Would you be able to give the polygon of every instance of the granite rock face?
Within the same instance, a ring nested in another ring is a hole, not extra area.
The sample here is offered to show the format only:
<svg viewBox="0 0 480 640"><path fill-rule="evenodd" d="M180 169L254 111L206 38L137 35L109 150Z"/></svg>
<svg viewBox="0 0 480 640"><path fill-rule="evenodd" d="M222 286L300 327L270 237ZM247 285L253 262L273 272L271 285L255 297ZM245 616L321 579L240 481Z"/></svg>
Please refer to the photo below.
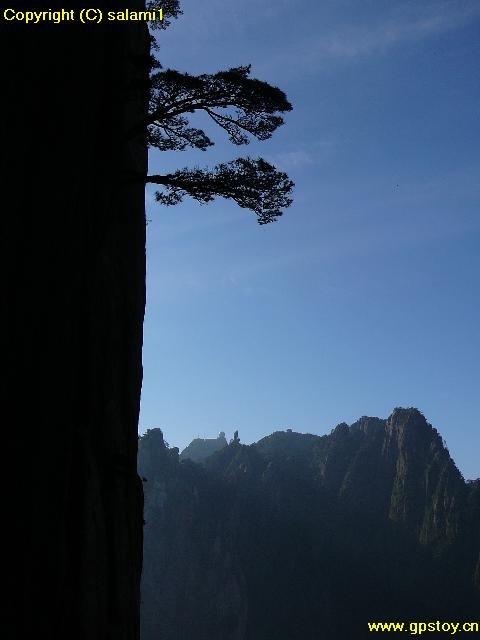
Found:
<svg viewBox="0 0 480 640"><path fill-rule="evenodd" d="M142 331L145 295L145 241L144 184L131 182L132 173L146 174L147 144L143 136L128 140L128 131L146 115L149 41L145 26L131 23L110 25L54 24L23 25L5 22L2 26L2 88L1 115L3 298L8 329L3 333L2 357L6 381L2 405L7 431L4 436L6 501L3 514L8 541L2 570L7 592L2 638L46 637L52 640L132 640L137 637L142 544L142 488L136 472L137 428L142 370L141 363ZM35 11L48 10L52 6L41 0L35 3ZM86 6L82 2L69 2L69 10ZM106 10L110 4L101 0L95 6ZM17 1L15 9L33 8ZM11 473L6 468L9 460L15 464Z"/></svg>
<svg viewBox="0 0 480 640"><path fill-rule="evenodd" d="M142 640L258 639L369 638L366 626L368 620L475 619L480 603L479 577L480 521L478 482L464 482L438 433L416 409L396 409L387 420L365 417L350 426L342 424L323 437L289 431L275 433L248 447L234 441L199 464L179 460L177 450L166 447L161 430L152 430L140 439L139 470L146 480L144 570L142 586Z"/></svg>

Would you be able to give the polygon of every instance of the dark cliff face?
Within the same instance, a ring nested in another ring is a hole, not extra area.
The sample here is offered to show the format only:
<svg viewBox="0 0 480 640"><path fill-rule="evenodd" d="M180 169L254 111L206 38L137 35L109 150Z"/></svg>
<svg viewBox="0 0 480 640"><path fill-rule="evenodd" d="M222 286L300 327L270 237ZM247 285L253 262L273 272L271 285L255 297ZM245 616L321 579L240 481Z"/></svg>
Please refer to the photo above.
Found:
<svg viewBox="0 0 480 640"><path fill-rule="evenodd" d="M396 409L389 419L363 418L351 426L340 425L325 437L279 431L249 447L234 442L199 465L179 461L177 451L164 447L160 432L150 431L141 441L139 468L145 478L146 518L142 596L142 639L150 640L157 637L198 640L209 638L294 639L369 637L365 627L368 620L383 619L473 618L479 608L478 571L480 520L477 483L465 483L438 434L417 410ZM165 461L153 465L151 452L160 446Z"/></svg>
<svg viewBox="0 0 480 640"><path fill-rule="evenodd" d="M9 638L132 639L137 637L141 556L142 490L136 474L137 424L141 378L141 355L145 276L144 187L130 181L132 172L146 173L146 143L142 137L127 141L126 131L145 116L148 40L144 25L21 25L2 23L2 90L1 113L3 288L7 329L2 350L6 386L3 406L7 459L16 463L4 483L8 493L4 514L8 539L4 578L8 593L1 635ZM41 0L33 8L38 11L51 8ZM68 9L84 7L84 2L70 2ZM104 9L110 4L100 0L95 6ZM15 10L26 8L26 3L16 2Z"/></svg>
<svg viewBox="0 0 480 640"><path fill-rule="evenodd" d="M231 533L236 529L235 516L230 510L233 496L217 479L202 466L187 460L180 463L177 449L169 450L164 444L161 430L152 430L140 439L138 472L144 478L145 506L144 554L149 558L142 577L142 638L205 638L218 637L242 640L245 636L245 582L237 550L232 542Z"/></svg>

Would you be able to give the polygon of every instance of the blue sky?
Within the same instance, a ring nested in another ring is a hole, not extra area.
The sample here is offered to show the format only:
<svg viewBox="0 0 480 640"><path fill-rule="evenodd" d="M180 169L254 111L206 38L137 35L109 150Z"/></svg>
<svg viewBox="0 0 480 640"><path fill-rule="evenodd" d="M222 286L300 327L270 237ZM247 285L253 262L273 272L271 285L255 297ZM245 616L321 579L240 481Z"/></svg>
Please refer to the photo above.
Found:
<svg viewBox="0 0 480 640"><path fill-rule="evenodd" d="M160 36L162 65L197 74L252 63L253 75L284 89L295 108L271 140L237 148L229 144L221 130L215 133L216 146L207 152L151 153L150 173L163 172L187 165L210 165L242 155L261 155L289 173L296 184L294 204L276 224L258 226L254 215L222 200L206 207L190 201L173 208L159 208L147 191L148 241L147 307L144 344L144 376L140 429L162 426L169 444L183 448L194 436L212 437L224 429L229 437L238 428L242 442L250 443L280 427L323 435L340 421L352 422L362 415L388 416L394 406L417 406L441 433L464 476L479 477L480 319L480 155L480 3L476 0L429 1L335 0L241 0L182 0L184 15Z"/></svg>

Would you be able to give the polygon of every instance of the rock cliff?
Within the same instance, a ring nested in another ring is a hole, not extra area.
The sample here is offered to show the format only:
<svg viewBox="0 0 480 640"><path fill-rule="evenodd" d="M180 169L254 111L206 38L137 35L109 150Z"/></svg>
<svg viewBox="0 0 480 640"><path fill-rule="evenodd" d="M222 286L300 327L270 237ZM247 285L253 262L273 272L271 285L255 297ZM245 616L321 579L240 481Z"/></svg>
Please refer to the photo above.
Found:
<svg viewBox="0 0 480 640"><path fill-rule="evenodd" d="M1 637L84 640L137 639L142 535L142 489L136 473L137 425L141 379L142 328L145 296L145 242L144 185L131 183L132 172L146 173L147 151L144 136L128 139L129 129L146 115L148 39L145 24L84 25L47 23L28 25L2 22L1 50L2 72L1 129L3 299L7 326L1 337L5 382L2 406L5 426L4 459L6 498L3 514L8 541L2 569L7 592ZM14 9L49 10L52 4L39 0L33 7L18 1ZM77 10L86 4L73 1L68 8ZM95 6L106 10L110 3L101 0ZM15 461L10 472L5 468L9 461Z"/></svg>
<svg viewBox="0 0 480 640"><path fill-rule="evenodd" d="M478 586L480 539L480 515L478 505L478 483L465 483L438 433L416 409L396 409L387 420L365 417L350 426L341 423L327 437L279 431L248 447L235 441L199 464L178 460L178 451L166 448L160 430L152 430L141 439L139 468L145 479L145 559L142 592L142 640L164 639L261 639L367 638L367 620L472 619L478 612L480 597ZM162 451L162 460L153 461L152 451Z"/></svg>

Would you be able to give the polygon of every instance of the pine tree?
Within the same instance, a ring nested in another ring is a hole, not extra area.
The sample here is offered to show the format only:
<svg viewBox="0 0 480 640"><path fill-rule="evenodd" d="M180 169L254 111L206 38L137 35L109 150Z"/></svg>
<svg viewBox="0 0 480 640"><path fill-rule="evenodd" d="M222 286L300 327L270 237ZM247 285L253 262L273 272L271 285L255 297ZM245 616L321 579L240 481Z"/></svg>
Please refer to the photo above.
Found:
<svg viewBox="0 0 480 640"><path fill-rule="evenodd" d="M148 129L148 146L163 151L179 151L192 148L204 151L214 144L205 131L190 125L190 116L196 112L203 112L226 133L230 141L237 146L248 144L252 137L262 141L269 139L277 128L284 123L282 114L293 109L282 90L250 76L251 65L233 68L215 73L196 76L170 69L163 69L153 56L151 65L149 114L146 122L139 123L139 129ZM260 225L275 221L292 202L291 194L294 184L287 175L262 158L245 157L219 164L213 168L185 167L168 174L147 176L146 181L162 187L155 195L157 201L164 205L177 205L187 195L202 203L210 202L218 196L235 201L240 207L252 210L256 214ZM164 28L181 13L178 1L161 2L165 19L155 27ZM159 3L151 2L147 6L154 9ZM159 49L152 36L153 49Z"/></svg>

